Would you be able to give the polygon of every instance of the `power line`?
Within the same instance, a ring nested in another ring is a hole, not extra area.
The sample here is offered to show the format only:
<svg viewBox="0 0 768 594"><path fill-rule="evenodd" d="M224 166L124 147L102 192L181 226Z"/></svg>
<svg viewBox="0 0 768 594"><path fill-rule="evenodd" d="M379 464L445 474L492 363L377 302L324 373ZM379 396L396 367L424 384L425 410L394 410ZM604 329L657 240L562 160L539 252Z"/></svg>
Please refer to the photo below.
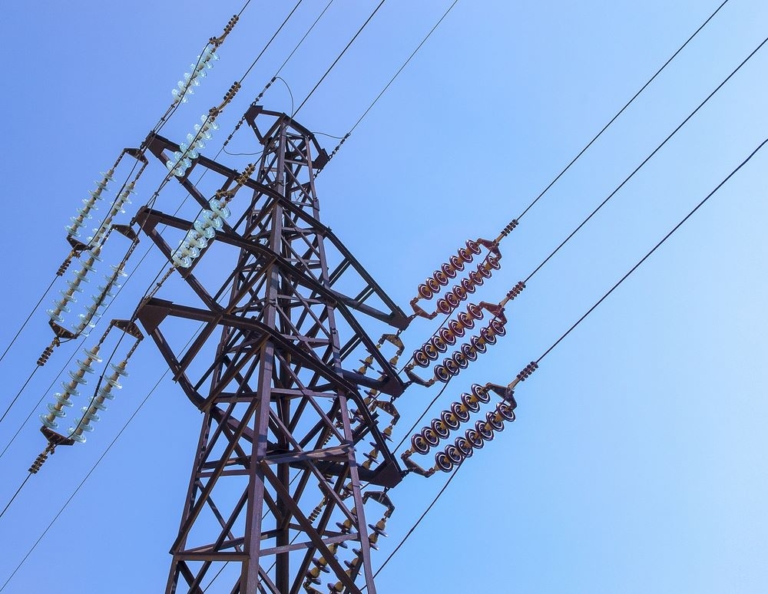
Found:
<svg viewBox="0 0 768 594"><path fill-rule="evenodd" d="M618 287L638 268L690 218L702 206L746 164L759 152L768 141L768 139L766 139L700 202L640 260L583 315L559 338L536 360L537 365L543 359L588 316Z"/></svg>
<svg viewBox="0 0 768 594"><path fill-rule="evenodd" d="M730 173L649 251L583 315L534 362L538 364L557 346L617 288L634 272L663 244L739 171L768 143L768 138L762 142ZM421 522L441 497L461 467L463 461L456 468L444 485L424 512L410 529L374 575L374 578L379 574L412 534Z"/></svg>
<svg viewBox="0 0 768 594"><path fill-rule="evenodd" d="M710 16L704 22L670 57L648 80L635 94L608 122L580 151L567 165L522 212L517 218L518 222L524 216L579 159L602 135L614 122L662 72L677 56L706 26L725 5L730 0L724 0Z"/></svg>
<svg viewBox="0 0 768 594"><path fill-rule="evenodd" d="M384 3L386 0L381 0L381 1L345 47L336 58L300 105L294 114L296 115L335 66L337 63L368 24Z"/></svg>
<svg viewBox="0 0 768 594"><path fill-rule="evenodd" d="M582 221L527 277L523 282L526 283L578 232L604 205L608 203L613 196L654 156L681 129L685 126L691 118L729 81L768 41L767 37L702 101L643 161Z"/></svg>

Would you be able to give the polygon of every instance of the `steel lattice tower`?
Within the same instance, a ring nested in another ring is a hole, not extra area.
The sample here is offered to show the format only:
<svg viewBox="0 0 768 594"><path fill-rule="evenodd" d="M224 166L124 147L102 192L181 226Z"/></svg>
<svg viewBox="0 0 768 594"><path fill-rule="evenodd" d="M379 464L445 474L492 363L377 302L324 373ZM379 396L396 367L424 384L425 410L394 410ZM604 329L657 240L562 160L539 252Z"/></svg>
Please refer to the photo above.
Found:
<svg viewBox="0 0 768 594"><path fill-rule="evenodd" d="M252 177L200 156L179 182L204 209L209 201L188 179L194 168L218 177L221 193L239 187L237 201L247 203L216 236L191 268L177 270L201 303L184 306L152 296L140 307L139 320L160 350L186 395L204 415L179 531L171 549L173 559L166 592L202 592L206 583L218 575L214 591L246 594L269 593L327 592L329 582L332 592L375 592L371 568L369 539L377 531L375 514L393 511L385 491L399 482L402 474L386 443L369 396L366 404L360 391L398 395L405 389L392 366L356 319L361 315L386 328L402 329L409 323L404 313L392 302L329 229L320 222L314 178L329 159L310 132L284 114L266 111L254 104L244 118L265 150ZM193 223L146 207L137 216L143 230L169 258L174 251L159 234L158 224L187 232ZM202 322L202 330L187 349L175 349L165 328L173 320ZM230 250L236 263L210 291L198 262L220 262L215 250ZM151 152L166 164L179 145L153 134L145 142ZM373 363L356 370L358 357L366 358ZM365 376L366 369L376 369L376 376Z"/></svg>

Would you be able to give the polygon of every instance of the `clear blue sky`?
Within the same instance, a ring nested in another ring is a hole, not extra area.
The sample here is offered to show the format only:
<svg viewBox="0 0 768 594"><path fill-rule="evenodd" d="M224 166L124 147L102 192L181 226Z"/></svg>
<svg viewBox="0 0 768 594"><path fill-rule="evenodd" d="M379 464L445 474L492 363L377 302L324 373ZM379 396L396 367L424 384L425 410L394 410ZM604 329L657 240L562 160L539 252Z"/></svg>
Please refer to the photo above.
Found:
<svg viewBox="0 0 768 594"><path fill-rule="evenodd" d="M379 592L662 593L761 593L768 583L767 350L766 152L760 154L543 362L541 368L517 390L518 420L466 463L432 512L380 575ZM495 237L710 14L722 0L617 2L462 0L319 177L322 218L404 309L420 283L468 238ZM169 104L171 89L210 36L217 35L243 2L74 2L6 5L0 25L3 66L3 173L5 206L1 346L6 346L68 251L63 227L99 176L126 146L138 146ZM434 412L439 412L474 381L508 383L529 360L536 358L658 240L768 135L768 48L764 48L534 279L508 310L509 334L450 385ZM154 394L3 592L155 593L164 587L201 417L169 380ZM768 34L768 6L763 0L730 0L713 21L570 172L530 212L502 246L503 266L477 297L494 302L525 276L683 120ZM296 118L313 131L340 136L347 131L451 2L390 0ZM147 341L114 403L85 445L60 450L28 484L0 523L0 585L4 582L164 371L160 357ZM253 1L220 52L221 59L201 88L163 132L180 139L244 72L293 4ZM336 0L315 32L283 72L297 106L377 3L370 0ZM213 152L322 8L325 0L307 0L248 77L237 100L226 110ZM442 486L445 474L427 480L411 475L392 494L397 508L373 565L381 563ZM41 311L0 366L5 404L17 393L51 336ZM0 461L0 504L7 502L45 442L30 422ZM0 427L0 449L4 447L70 355L63 349L34 379ZM437 392L413 386L401 400L401 436ZM151 264L115 305L114 316L127 316L156 270ZM291 111L291 98L278 82L263 98L266 108ZM432 325L416 321L404 337L411 351L432 333ZM232 152L256 151L248 134L237 135ZM169 211L183 195L173 188L158 206ZM156 187L146 182L133 202L142 204ZM240 168L248 157L226 158ZM330 151L337 141L320 137Z"/></svg>

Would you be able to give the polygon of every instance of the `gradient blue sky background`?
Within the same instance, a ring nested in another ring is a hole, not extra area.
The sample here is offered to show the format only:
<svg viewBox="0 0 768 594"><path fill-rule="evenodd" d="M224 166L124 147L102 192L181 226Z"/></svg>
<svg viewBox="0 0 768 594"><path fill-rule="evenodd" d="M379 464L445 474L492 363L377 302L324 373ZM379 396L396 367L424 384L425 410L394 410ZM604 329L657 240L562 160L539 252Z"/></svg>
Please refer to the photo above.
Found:
<svg viewBox="0 0 768 594"><path fill-rule="evenodd" d="M421 526L382 572L376 584L381 592L761 593L768 588L768 491L766 374L767 152L760 153L657 253L547 358L537 372L516 391L519 419L467 463ZM462 0L344 146L317 181L324 220L404 309L420 283L468 238L496 236L720 4L721 0L618 2ZM4 215L0 345L6 346L68 251L63 227L99 176L125 146L138 146L171 101L170 90L211 35L217 35L243 2L75 2L8 3L1 18ZM508 383L526 363L538 356L768 135L768 48L763 48L531 282L508 310L509 334L453 382L432 412L439 412L473 381ZM165 583L201 417L171 381L156 391L3 592L10 594L56 591L66 594L159 592ZM763 0L730 0L711 23L502 243L503 267L477 296L495 302L528 273L610 192L768 35L768 6ZM296 118L313 131L341 136L348 130L450 3L389 0ZM164 371L160 357L149 342L142 347L121 393L85 445L60 450L27 485L0 523L0 587L6 580ZM221 60L190 103L177 112L163 134L180 139L243 73L294 4L253 0L220 52ZM337 0L282 74L298 105L377 3L369 0ZM250 74L211 146L213 152L327 2L307 0ZM426 479L410 475L392 494L397 508L374 564L378 567L440 489L447 475ZM41 308L0 366L3 404L11 401L51 337ZM4 506L45 444L36 422L27 424L0 461L0 501ZM0 447L4 448L70 355L63 349L33 380L0 427ZM437 392L413 386L401 400L400 438ZM149 261L115 305L114 317L128 316L156 269ZM276 82L263 99L267 109L292 110L287 88ZM431 334L432 324L415 322L404 337L410 351ZM254 152L252 137L240 132L229 147L234 152ZM170 211L183 194L171 188L159 206ZM137 206L156 188L149 182L138 186ZM227 157L227 162L242 168L248 157ZM320 136L330 151L337 141Z"/></svg>

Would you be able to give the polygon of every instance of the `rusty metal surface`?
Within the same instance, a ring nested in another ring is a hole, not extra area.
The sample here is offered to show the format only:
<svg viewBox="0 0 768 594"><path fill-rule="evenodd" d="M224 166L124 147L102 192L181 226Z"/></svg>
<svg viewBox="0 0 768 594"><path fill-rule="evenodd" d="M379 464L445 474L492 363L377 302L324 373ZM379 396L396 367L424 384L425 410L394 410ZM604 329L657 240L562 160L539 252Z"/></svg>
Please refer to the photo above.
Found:
<svg viewBox="0 0 768 594"><path fill-rule="evenodd" d="M144 302L137 318L158 347L186 396L203 412L203 422L178 534L171 548L173 559L166 592L200 592L220 570L216 591L298 593L309 587L308 574L320 559L330 583L340 583L344 592L374 591L365 498L369 486L393 487L403 475L360 391L364 387L398 396L406 387L357 319L362 316L390 328L404 329L409 320L319 219L314 177L328 158L309 131L285 115L251 106L245 119L265 148L255 174L243 183L238 200L247 194L247 207L219 232L192 267L178 272L197 299L196 304L178 304L156 296ZM146 208L136 217L141 229L169 259L173 250L159 232L165 226L176 233L192 229L191 221ZM225 252L234 255L232 268L217 285L205 278L199 262ZM193 322L203 325L196 339L183 351L174 350L172 332L163 329L170 324ZM216 175L222 190L232 189L240 173L203 157L192 165ZM179 145L153 134L146 141L151 152L164 163ZM359 356L372 357L380 376L371 378L344 365ZM187 174L178 181L203 208L209 198L191 184ZM368 440L375 449L374 463L362 464Z"/></svg>

